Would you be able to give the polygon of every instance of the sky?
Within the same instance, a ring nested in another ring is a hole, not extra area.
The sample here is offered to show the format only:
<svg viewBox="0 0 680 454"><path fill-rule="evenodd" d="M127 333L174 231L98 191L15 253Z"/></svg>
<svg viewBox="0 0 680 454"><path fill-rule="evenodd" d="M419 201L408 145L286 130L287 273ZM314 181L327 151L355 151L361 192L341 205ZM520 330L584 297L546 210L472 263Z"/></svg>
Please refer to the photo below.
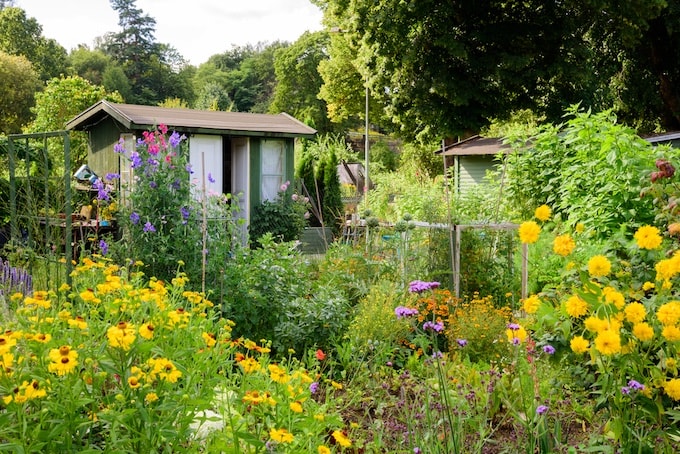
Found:
<svg viewBox="0 0 680 454"><path fill-rule="evenodd" d="M156 42L172 45L193 65L204 63L212 55L222 53L236 46L266 42L283 41L294 42L306 31L317 31L321 29L322 12L308 0L135 0L136 7L156 20ZM109 0L15 0L15 5L25 10L28 17L34 17L43 28L43 37L54 39L68 51L83 43L91 48L95 38L109 32L119 32L118 16L111 6Z"/></svg>

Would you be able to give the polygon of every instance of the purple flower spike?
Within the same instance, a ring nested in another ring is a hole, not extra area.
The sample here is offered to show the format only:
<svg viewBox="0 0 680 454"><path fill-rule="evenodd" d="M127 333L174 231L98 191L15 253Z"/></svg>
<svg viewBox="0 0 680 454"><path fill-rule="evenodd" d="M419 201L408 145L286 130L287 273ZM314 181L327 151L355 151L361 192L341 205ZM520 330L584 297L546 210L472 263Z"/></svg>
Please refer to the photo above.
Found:
<svg viewBox="0 0 680 454"><path fill-rule="evenodd" d="M104 240L100 240L99 245L100 250L102 255L107 255L108 251L108 245Z"/></svg>
<svg viewBox="0 0 680 454"><path fill-rule="evenodd" d="M130 214L130 221L135 225L137 225L139 223L140 219L139 213L133 212Z"/></svg>

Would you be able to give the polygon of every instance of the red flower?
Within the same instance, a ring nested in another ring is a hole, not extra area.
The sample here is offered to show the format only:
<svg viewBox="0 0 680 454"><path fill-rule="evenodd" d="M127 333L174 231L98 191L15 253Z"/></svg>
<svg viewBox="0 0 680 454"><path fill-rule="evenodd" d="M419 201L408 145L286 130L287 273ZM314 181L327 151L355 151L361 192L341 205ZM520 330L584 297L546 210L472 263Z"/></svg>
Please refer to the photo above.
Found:
<svg viewBox="0 0 680 454"><path fill-rule="evenodd" d="M326 359L326 354L320 349L318 349L315 354L317 360L322 361Z"/></svg>

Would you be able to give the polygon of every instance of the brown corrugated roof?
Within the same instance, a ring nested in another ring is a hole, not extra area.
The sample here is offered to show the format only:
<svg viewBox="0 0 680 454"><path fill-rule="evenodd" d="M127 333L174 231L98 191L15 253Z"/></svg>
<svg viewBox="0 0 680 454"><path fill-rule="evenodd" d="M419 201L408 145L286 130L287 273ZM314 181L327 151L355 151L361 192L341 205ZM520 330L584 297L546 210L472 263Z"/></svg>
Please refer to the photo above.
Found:
<svg viewBox="0 0 680 454"><path fill-rule="evenodd" d="M492 138L485 138L478 136L474 136L445 147L443 152L440 150L435 153L446 156L465 155L495 155L501 151L510 152L510 147L503 143L502 139Z"/></svg>
<svg viewBox="0 0 680 454"><path fill-rule="evenodd" d="M127 104L117 104L102 100L84 111L67 123L66 130L88 130L108 115L130 130L147 130L160 124L165 124L170 129L176 129L184 132L221 134L312 137L317 131L287 114L283 113L274 115L238 112L232 112L210 111Z"/></svg>

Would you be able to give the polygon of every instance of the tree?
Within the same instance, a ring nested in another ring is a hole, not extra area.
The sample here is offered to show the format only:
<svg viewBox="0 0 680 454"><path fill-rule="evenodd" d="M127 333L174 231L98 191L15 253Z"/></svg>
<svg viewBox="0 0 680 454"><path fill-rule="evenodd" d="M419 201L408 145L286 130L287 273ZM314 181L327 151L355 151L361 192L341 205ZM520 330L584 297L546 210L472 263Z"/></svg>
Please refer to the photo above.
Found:
<svg viewBox="0 0 680 454"><path fill-rule="evenodd" d="M122 99L118 93L109 93L101 86L94 85L79 76L62 77L50 80L44 91L37 94L35 107L32 109L36 119L27 128L28 132L44 132L64 129L66 123L87 108L99 101L105 99L114 102L122 102ZM71 137L71 149L72 161L75 168L86 162L87 152L87 136L81 132L72 132ZM55 154L53 162L63 162L62 149L49 151Z"/></svg>
<svg viewBox="0 0 680 454"><path fill-rule="evenodd" d="M269 44L260 43L256 46L250 45L234 48L227 52L211 56L208 61L200 65L194 79L194 88L197 93L205 92L205 86L212 84L218 84L222 90L222 99L225 93L233 104L232 110L242 112L250 112L263 113L269 111L269 106L273 97L276 84L276 78L274 66L275 52L281 48L285 48L287 44L279 42ZM214 86L209 91L214 92ZM206 103L203 99L202 105Z"/></svg>
<svg viewBox="0 0 680 454"><path fill-rule="evenodd" d="M328 34L321 32L311 33L306 31L293 45L276 51L274 65L277 83L270 109L272 113L286 112L303 121L314 128L321 134L333 131L333 127L328 117L326 102L318 97L319 91L323 81L318 69L319 63L327 58Z"/></svg>
<svg viewBox="0 0 680 454"><path fill-rule="evenodd" d="M23 56L10 55L0 50L0 92L3 96L0 96L0 134L20 133L22 126L28 123L32 117L31 108L34 104L34 95L41 85L39 77L29 60Z"/></svg>
<svg viewBox="0 0 680 454"><path fill-rule="evenodd" d="M13 7L0 8L0 50L12 55L23 55L31 62L43 81L50 79L66 72L68 59L66 50L53 39L47 39L42 36L42 28L35 18L27 18L24 9Z"/></svg>

